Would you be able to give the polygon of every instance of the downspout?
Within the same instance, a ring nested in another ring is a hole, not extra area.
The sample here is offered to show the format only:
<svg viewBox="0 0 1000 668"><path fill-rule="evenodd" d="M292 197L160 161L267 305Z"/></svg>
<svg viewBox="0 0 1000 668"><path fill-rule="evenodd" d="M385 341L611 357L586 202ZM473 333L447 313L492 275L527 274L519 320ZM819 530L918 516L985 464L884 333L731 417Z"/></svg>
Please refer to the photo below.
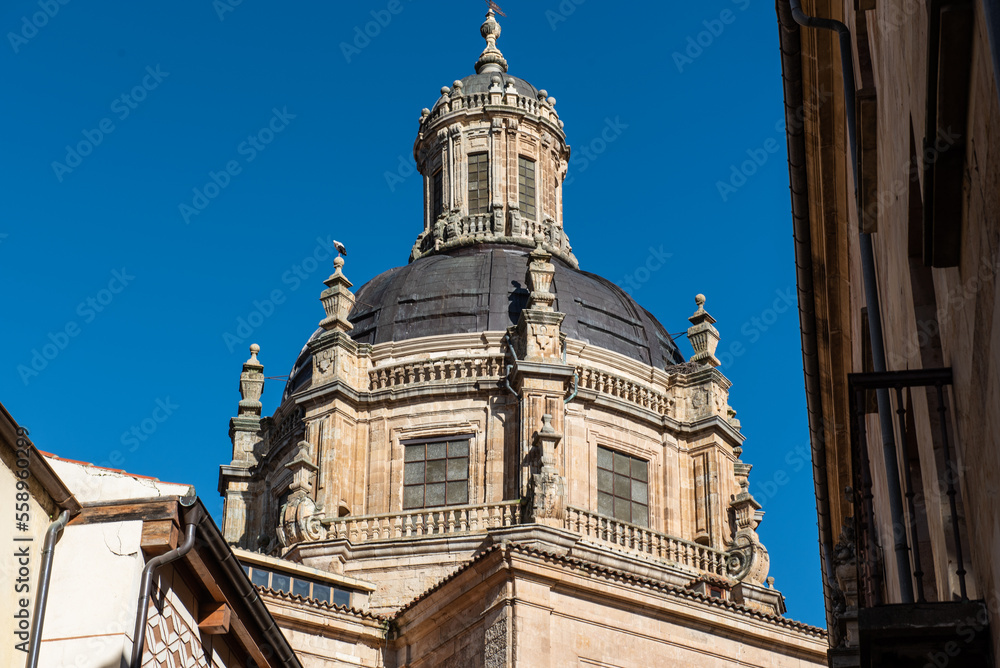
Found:
<svg viewBox="0 0 1000 668"><path fill-rule="evenodd" d="M564 404L567 404L573 400L578 394L578 389L579 377L574 367L572 392L568 396L564 398ZM567 364L567 349L568 347L564 340L562 348L562 360L563 364Z"/></svg>
<svg viewBox="0 0 1000 668"><path fill-rule="evenodd" d="M150 559L144 567L142 575L142 582L139 594L131 657L129 668L140 668L142 654L144 646L149 603L155 574L159 567L181 558L189 552L194 546L197 528L204 515L193 518L190 517L185 529L185 540L180 546L168 552ZM198 500L192 492L179 499L181 506L190 507Z"/></svg>
<svg viewBox="0 0 1000 668"><path fill-rule="evenodd" d="M29 649L25 668L37 668L40 651L40 644L54 557L55 547L70 517L69 510L63 510L59 516L48 528L45 535L42 552L42 563L39 578L37 597L35 601L33 620L29 636Z"/></svg>
<svg viewBox="0 0 1000 668"><path fill-rule="evenodd" d="M909 559L897 454L895 445L892 410L888 390L883 388L876 391L884 460L886 471L887 491L893 530L894 545L901 599L905 603L913 602L913 585ZM836 31L839 38L849 149L859 226L862 220L859 194L857 148L855 86L852 43L849 28L840 21L810 17L802 12L799 0L790 0L792 17L800 26ZM874 372L887 372L880 306L871 233L860 231L860 250L865 299L867 304L873 367Z"/></svg>

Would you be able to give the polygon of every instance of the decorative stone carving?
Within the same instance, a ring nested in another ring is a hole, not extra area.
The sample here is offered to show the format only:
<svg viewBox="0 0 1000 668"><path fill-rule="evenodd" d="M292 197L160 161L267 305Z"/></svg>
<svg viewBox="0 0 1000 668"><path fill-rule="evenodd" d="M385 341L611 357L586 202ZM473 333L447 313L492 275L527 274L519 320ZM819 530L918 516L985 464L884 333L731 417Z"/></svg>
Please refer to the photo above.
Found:
<svg viewBox="0 0 1000 668"><path fill-rule="evenodd" d="M509 630L506 610L504 610L498 618L485 631L484 665L488 668L504 668L509 665L508 658L510 645L509 640Z"/></svg>
<svg viewBox="0 0 1000 668"><path fill-rule="evenodd" d="M355 296L350 290L353 284L342 273L344 259L338 256L334 261L335 272L324 283L328 288L321 293L321 301L327 316L319 323L322 328L328 331L349 332L354 326L349 322L347 318L355 302Z"/></svg>
<svg viewBox="0 0 1000 668"><path fill-rule="evenodd" d="M694 298L698 307L696 311L689 319L693 326L687 330L688 338L695 352L690 362L697 362L716 367L720 366L720 361L714 356L720 339L719 331L712 325L717 321L705 311L704 306L706 299L704 295L700 294Z"/></svg>
<svg viewBox="0 0 1000 668"><path fill-rule="evenodd" d="M495 14L492 8L486 13L486 19L480 29L483 38L487 41L487 45L476 63L475 68L477 73L488 72L507 72L508 65L501 52L496 46L496 42L501 33L501 27L495 18Z"/></svg>
<svg viewBox="0 0 1000 668"><path fill-rule="evenodd" d="M551 254L542 249L542 236L535 236L536 248L529 256L531 260L529 265L527 278L528 286L531 291L528 303L528 308L543 311L553 311L555 296L551 291L555 270L551 262Z"/></svg>
<svg viewBox="0 0 1000 668"><path fill-rule="evenodd" d="M240 379L239 388L241 399L238 405L238 415L230 420L230 435L233 445L232 466L248 467L256 463L256 451L261 441L261 411L262 405L260 401L264 385L263 366L256 357L261 347L253 343L250 347L251 357L244 363Z"/></svg>
<svg viewBox="0 0 1000 668"><path fill-rule="evenodd" d="M240 387L241 399L237 413L241 417L255 416L259 418L262 405L260 401L264 384L263 367L256 358L260 348L258 344L252 344L250 348L251 356L244 364L240 379Z"/></svg>
<svg viewBox="0 0 1000 668"><path fill-rule="evenodd" d="M280 509L277 533L281 546L286 547L302 542L322 540L326 538L326 530L321 523L323 515L322 508L318 507L310 495L312 488L310 476L316 472L317 468L310 455L310 444L306 441L300 441L295 457L285 467L292 472L293 480L290 486L291 494L287 501Z"/></svg>
<svg viewBox="0 0 1000 668"><path fill-rule="evenodd" d="M753 467L738 460L734 465L734 473L741 491L731 498L730 509L734 533L734 539L729 546L730 555L727 567L730 576L738 580L745 580L755 584L762 584L766 581L769 568L769 554L761 543L756 530L763 518L761 506L749 492L748 474Z"/></svg>
<svg viewBox="0 0 1000 668"><path fill-rule="evenodd" d="M559 474L554 453L555 448L562 439L562 435L557 433L552 426L552 415L542 414L543 427L537 433L534 440L534 445L541 464L540 471L533 476L531 494L531 510L534 521L540 523L549 523L545 520L555 520L554 526L561 526L565 512L565 503L566 485L564 477Z"/></svg>
<svg viewBox="0 0 1000 668"><path fill-rule="evenodd" d="M831 629L831 645L835 647L848 648L859 648L858 619L858 577L856 551L856 541L852 518L848 518L843 524L840 537L833 549L833 563L836 581L831 588L832 609L835 627Z"/></svg>

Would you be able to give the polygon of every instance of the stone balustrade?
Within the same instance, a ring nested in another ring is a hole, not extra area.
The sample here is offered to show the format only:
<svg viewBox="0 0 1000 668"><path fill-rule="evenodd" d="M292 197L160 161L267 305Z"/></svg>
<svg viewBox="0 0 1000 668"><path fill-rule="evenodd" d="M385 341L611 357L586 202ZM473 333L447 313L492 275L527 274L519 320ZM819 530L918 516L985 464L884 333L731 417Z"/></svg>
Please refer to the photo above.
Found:
<svg viewBox="0 0 1000 668"><path fill-rule="evenodd" d="M668 414L672 401L669 397L648 387L614 374L590 367L578 367L579 388L591 390L601 393L620 398L661 415Z"/></svg>
<svg viewBox="0 0 1000 668"><path fill-rule="evenodd" d="M727 565L733 555L716 549L666 535L649 529L596 514L576 507L567 506L564 523L565 528L597 543L614 546L621 549L687 567L696 571L729 577Z"/></svg>
<svg viewBox="0 0 1000 668"><path fill-rule="evenodd" d="M503 358L499 356L480 356L482 357L430 359L376 367L369 371L369 390L374 391L403 386L416 383L437 382L486 378L491 379L499 379L504 371Z"/></svg>
<svg viewBox="0 0 1000 668"><path fill-rule="evenodd" d="M521 509L519 499L491 504L417 509L397 513L326 519L328 540L346 539L355 545L375 541L462 534L486 533L490 530L518 525L521 520Z"/></svg>
<svg viewBox="0 0 1000 668"><path fill-rule="evenodd" d="M491 95L498 92L502 94L499 104L516 108L526 113L555 120L557 116L551 105L542 103L537 99L521 95L514 94L504 91L495 91L462 95L450 89L445 98L445 103L439 105L421 120L426 124L434 121L443 116L460 110L481 108L492 104Z"/></svg>

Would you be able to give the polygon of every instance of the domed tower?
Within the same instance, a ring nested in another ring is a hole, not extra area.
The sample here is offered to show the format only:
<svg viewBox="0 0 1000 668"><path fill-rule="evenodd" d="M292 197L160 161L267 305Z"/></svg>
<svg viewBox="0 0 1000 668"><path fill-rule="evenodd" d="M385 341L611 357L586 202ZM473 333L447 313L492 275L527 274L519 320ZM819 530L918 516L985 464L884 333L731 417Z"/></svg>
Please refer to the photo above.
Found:
<svg viewBox="0 0 1000 668"><path fill-rule="evenodd" d="M292 368L280 406L271 418L260 418L263 369L255 346L241 374L239 415L231 420L233 460L221 468L220 489L225 498L223 533L245 558L273 569L276 560L339 578L355 610L324 615L379 614L391 619L394 636L385 639L386 665L408 665L417 656L438 656L430 665L573 665L584 658L533 646L535 635L515 639L542 606L598 620L644 596L645 609L613 622L620 626L653 624L683 666L702 650L740 658L741 665L800 666L799 659L824 656L819 631L783 619L784 599L767 581L768 555L755 533L763 514L748 490L749 465L741 461L743 437L714 353L720 336L700 294L688 334L696 355L686 362L664 327L614 283L580 269L563 227L562 188L570 152L553 97L509 73L497 44L501 29L491 9L480 30L487 43L471 75L441 89L440 99L422 112L413 155L424 180L423 225L406 265L385 271L353 293L340 256L320 298L325 314ZM625 663L618 654L619 638L605 629L600 654L617 665L651 665L642 651ZM423 645L432 619L458 619L471 614L478 624L437 629L440 646ZM692 627L718 629L719 637L690 636L691 657L668 639ZM472 653L452 664L433 653L452 641ZM581 601L554 604L556 589L573 585ZM549 583L544 605L522 593ZM535 565L534 585L514 585Z"/></svg>
<svg viewBox="0 0 1000 668"><path fill-rule="evenodd" d="M545 249L574 268L578 265L563 230L562 185L568 166L570 151L552 97L523 80L507 74L507 62L495 44L501 30L491 9L480 30L488 45L474 66L476 73L441 89L441 96L431 109L423 109L413 155L424 180L424 228L413 248L411 260L457 248L483 244L497 244L535 248L535 238L541 235Z"/></svg>

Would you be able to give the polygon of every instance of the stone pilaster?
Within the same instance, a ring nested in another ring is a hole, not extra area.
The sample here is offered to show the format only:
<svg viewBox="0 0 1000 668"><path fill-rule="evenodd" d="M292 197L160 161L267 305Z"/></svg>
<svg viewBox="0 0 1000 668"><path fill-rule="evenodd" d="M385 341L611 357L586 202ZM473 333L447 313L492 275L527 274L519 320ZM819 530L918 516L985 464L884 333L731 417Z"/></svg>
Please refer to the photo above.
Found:
<svg viewBox="0 0 1000 668"><path fill-rule="evenodd" d="M565 315L553 310L555 296L551 291L554 268L551 263L551 254L542 249L540 240L536 240L539 246L531 253L526 282L531 291L527 306L522 312L517 326L513 328L510 340L515 359L512 374L512 386L521 398L520 423L521 428L520 459L522 463L521 486L522 497L527 497L535 475L542 472L542 452L535 450L537 443L545 444L548 434L538 442L539 426L546 423L556 435L564 432L565 399L575 373L574 367L564 362L562 355L565 337L560 328ZM554 453L548 474L563 476L566 468L562 453Z"/></svg>
<svg viewBox="0 0 1000 668"><path fill-rule="evenodd" d="M534 440L535 455L539 457L540 471L533 475L531 487L531 515L534 522L562 528L566 501L566 483L564 475L560 475L555 454L556 449L563 436L556 432L551 424L552 416L545 413L542 417L542 427L536 434Z"/></svg>

